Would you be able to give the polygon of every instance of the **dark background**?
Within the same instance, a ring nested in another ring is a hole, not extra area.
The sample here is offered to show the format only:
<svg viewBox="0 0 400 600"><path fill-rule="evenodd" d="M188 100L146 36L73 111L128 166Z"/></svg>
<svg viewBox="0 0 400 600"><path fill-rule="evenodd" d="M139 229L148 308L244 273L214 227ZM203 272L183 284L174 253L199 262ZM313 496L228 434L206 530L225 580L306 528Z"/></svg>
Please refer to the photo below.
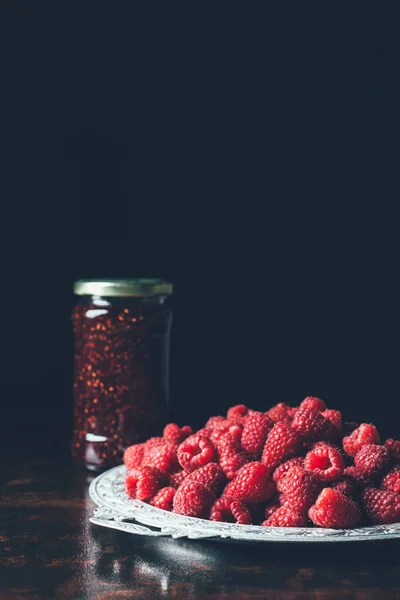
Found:
<svg viewBox="0 0 400 600"><path fill-rule="evenodd" d="M172 355L172 415L181 422L197 422L239 401L261 409L282 400L295 404L306 395L318 395L351 418L375 422L385 433L400 434L398 399L399 269L400 60L397 3L358 2L250 3L42 2L2 1L0 14L1 118L2 276L2 371L0 428L2 442L66 442L70 436L72 401L72 346L70 318L73 280L83 277L158 276L173 280L176 289Z"/></svg>

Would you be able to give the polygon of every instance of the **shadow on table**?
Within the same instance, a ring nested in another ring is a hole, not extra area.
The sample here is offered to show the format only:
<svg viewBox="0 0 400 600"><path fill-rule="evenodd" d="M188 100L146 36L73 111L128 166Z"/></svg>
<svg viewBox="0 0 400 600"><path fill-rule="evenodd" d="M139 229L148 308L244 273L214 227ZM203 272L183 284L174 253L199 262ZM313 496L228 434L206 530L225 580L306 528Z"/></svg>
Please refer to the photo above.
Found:
<svg viewBox="0 0 400 600"><path fill-rule="evenodd" d="M285 598L297 597L322 591L329 596L337 591L351 598L355 589L363 589L363 598L376 597L368 594L381 589L384 598L398 598L400 584L399 543L396 539L381 542L316 544L309 545L287 544L250 545L246 544L179 540L168 538L141 538L110 531L101 531L94 527L92 532L94 540L103 545L107 537L107 554L102 554L96 562L96 576L105 583L118 583L124 586L134 585L142 589L143 598L147 597L146 591L152 590L153 598L162 597L168 594L180 596L225 594L229 590L230 598L233 590L237 591L238 597L259 598L268 593L277 598L286 589Z"/></svg>

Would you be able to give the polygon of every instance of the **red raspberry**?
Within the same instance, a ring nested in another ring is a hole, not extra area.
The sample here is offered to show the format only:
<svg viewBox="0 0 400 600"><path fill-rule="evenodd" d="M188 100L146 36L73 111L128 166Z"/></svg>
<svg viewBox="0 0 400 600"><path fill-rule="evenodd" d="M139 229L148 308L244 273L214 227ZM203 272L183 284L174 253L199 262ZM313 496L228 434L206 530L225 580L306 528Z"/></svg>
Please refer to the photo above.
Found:
<svg viewBox="0 0 400 600"><path fill-rule="evenodd" d="M390 455L388 450L383 446L371 444L366 444L358 451L354 458L354 466L360 470L365 476L372 476L376 475L385 469L390 464Z"/></svg>
<svg viewBox="0 0 400 600"><path fill-rule="evenodd" d="M334 488L324 488L318 497L316 502L310 509L308 513L309 517L315 525L326 528L345 529L355 527L361 518L361 513L354 501Z"/></svg>
<svg viewBox="0 0 400 600"><path fill-rule="evenodd" d="M181 486L177 490L173 499L173 512L188 516L203 518L208 518L210 509L215 500L215 497L213 493L199 482L197 481L184 481Z"/></svg>
<svg viewBox="0 0 400 600"><path fill-rule="evenodd" d="M220 455L227 454L232 454L236 453L241 452L240 439L236 435L229 432L226 432L220 436L218 440L215 445Z"/></svg>
<svg viewBox="0 0 400 600"><path fill-rule="evenodd" d="M299 408L305 408L317 411L317 412L321 412L327 410L327 407L324 401L316 397L312 397L310 396L304 399L300 404Z"/></svg>
<svg viewBox="0 0 400 600"><path fill-rule="evenodd" d="M241 445L244 451L255 459L260 460L268 433L272 428L274 424L272 420L265 414L261 412L256 411L245 418L243 430L241 438Z"/></svg>
<svg viewBox="0 0 400 600"><path fill-rule="evenodd" d="M307 527L307 520L304 516L297 513L287 504L283 505L285 506L280 507L275 511L273 513L267 520L262 523L262 526L271 527Z"/></svg>
<svg viewBox="0 0 400 600"><path fill-rule="evenodd" d="M209 463L202 467L201 467L190 473L188 477L185 481L197 481L203 485L217 496L219 496L225 484L225 476L222 470L218 464L214 463Z"/></svg>
<svg viewBox="0 0 400 600"><path fill-rule="evenodd" d="M161 471L156 468L148 466L144 466L130 470L125 478L125 491L130 497L145 501L151 498L165 485L166 481L165 475Z"/></svg>
<svg viewBox="0 0 400 600"><path fill-rule="evenodd" d="M238 472L235 477L228 485L225 489L224 495L237 499L245 503L253 504L266 501L272 496L275 490L275 484L270 478L270 470L260 462L250 462L242 467Z"/></svg>
<svg viewBox="0 0 400 600"><path fill-rule="evenodd" d="M265 413L272 421L276 423L280 421L291 422L292 418L290 414L291 407L286 404L282 402L274 406Z"/></svg>
<svg viewBox="0 0 400 600"><path fill-rule="evenodd" d="M172 504L173 500L176 490L172 487L165 487L160 489L157 493L149 502L152 506L165 510L170 511L172 510Z"/></svg>
<svg viewBox="0 0 400 600"><path fill-rule="evenodd" d="M312 472L317 479L324 481L332 481L339 478L343 474L344 468L344 463L342 454L339 451L332 447L327 445L320 445L320 446L308 452L304 460L304 468L307 470Z"/></svg>
<svg viewBox="0 0 400 600"><path fill-rule="evenodd" d="M301 440L300 435L285 422L281 421L274 425L274 426L268 434L261 461L267 466L272 469L276 468L279 464L297 454L301 448Z"/></svg>
<svg viewBox="0 0 400 600"><path fill-rule="evenodd" d="M163 435L164 439L174 444L178 445L188 437L188 436L193 434L192 428L186 425L181 428L175 423L170 423L164 428Z"/></svg>
<svg viewBox="0 0 400 600"><path fill-rule="evenodd" d="M348 476L344 475L332 484L332 487L348 497L352 497L355 494L357 486L355 480Z"/></svg>
<svg viewBox="0 0 400 600"><path fill-rule="evenodd" d="M179 466L177 456L177 446L168 442L164 442L162 445L155 445L145 450L142 464L157 468L158 469L166 474L170 474L178 470Z"/></svg>
<svg viewBox="0 0 400 600"><path fill-rule="evenodd" d="M220 456L220 466L228 480L232 480L240 469L249 462L249 457L242 452L237 453L233 453L231 454L227 453Z"/></svg>
<svg viewBox="0 0 400 600"><path fill-rule="evenodd" d="M282 464L276 468L272 476L274 481L277 482L284 477L285 477L290 468L294 466L298 466L303 467L304 460L303 457L296 457L291 459L290 459Z"/></svg>
<svg viewBox="0 0 400 600"><path fill-rule="evenodd" d="M274 495L271 499L266 506L264 510L264 516L266 520L277 510L281 507L281 504L277 495Z"/></svg>
<svg viewBox="0 0 400 600"><path fill-rule="evenodd" d="M224 496L224 497L217 499L211 507L210 516L210 520L221 522L225 522L243 524L251 524L251 517L249 512L243 503L238 500Z"/></svg>
<svg viewBox="0 0 400 600"><path fill-rule="evenodd" d="M216 424L222 421L225 421L225 417L219 415L217 416L213 416L209 418L205 425L205 428L208 429L213 429Z"/></svg>
<svg viewBox="0 0 400 600"><path fill-rule="evenodd" d="M170 476L170 486L174 487L176 490L188 476L191 473L188 471L182 470L175 473Z"/></svg>
<svg viewBox="0 0 400 600"><path fill-rule="evenodd" d="M289 504L294 511L299 514L306 514L308 510L315 501L321 488L320 482L315 478L313 474L298 466L293 466L287 473L285 477L277 482L277 489L284 494L285 504Z"/></svg>
<svg viewBox="0 0 400 600"><path fill-rule="evenodd" d="M212 429L206 428L205 427L200 429L196 432L196 435L201 435L206 437L210 437L211 433L212 433Z"/></svg>
<svg viewBox="0 0 400 600"><path fill-rule="evenodd" d="M217 454L213 444L209 438L205 436L194 434L182 442L178 448L177 455L180 465L187 470L192 471L199 467L211 462L216 462Z"/></svg>
<svg viewBox="0 0 400 600"><path fill-rule="evenodd" d="M321 412L322 416L323 416L327 419L340 431L342 430L342 415L340 411L329 409L326 410Z"/></svg>
<svg viewBox="0 0 400 600"><path fill-rule="evenodd" d="M210 438L214 445L216 446L221 436L227 433L229 433L235 437L240 440L242 433L243 426L231 420L226 419L217 423L216 423L210 435Z"/></svg>
<svg viewBox="0 0 400 600"><path fill-rule="evenodd" d="M332 433L336 433L331 422L314 409L300 406L299 410L296 413L291 424L292 428L298 432L304 441L310 442L329 439L328 438L332 437Z"/></svg>
<svg viewBox="0 0 400 600"><path fill-rule="evenodd" d="M400 522L400 495L397 495L389 491L379 490L375 488L366 488L362 493L362 500L365 512L372 523L379 524L387 524Z"/></svg>
<svg viewBox="0 0 400 600"><path fill-rule="evenodd" d="M146 450L156 446L162 445L166 442L165 441L162 437L154 437L150 438L144 443L145 449Z"/></svg>
<svg viewBox="0 0 400 600"><path fill-rule="evenodd" d="M126 466L129 470L139 467L142 463L144 451L144 444L135 444L129 447L124 451L123 461Z"/></svg>
<svg viewBox="0 0 400 600"><path fill-rule="evenodd" d="M344 476L349 477L354 483L356 487L361 489L367 487L374 487L374 478L369 476L364 473L358 468L354 466L349 466L344 469Z"/></svg>
<svg viewBox="0 0 400 600"><path fill-rule="evenodd" d="M144 444L144 450L142 462L142 465L147 464L147 459L152 453L155 448L157 448L164 447L166 443L164 439L160 437L152 437L154 438L149 438Z"/></svg>
<svg viewBox="0 0 400 600"><path fill-rule="evenodd" d="M356 429L350 435L343 438L343 447L345 452L350 456L355 456L358 451L366 444L380 444L380 437L378 432L374 425L370 424L363 423Z"/></svg>
<svg viewBox="0 0 400 600"><path fill-rule="evenodd" d="M381 489L383 490L392 492L396 494L400 494L400 465L396 465L393 469L386 474L382 480L381 485Z"/></svg>
<svg viewBox="0 0 400 600"><path fill-rule="evenodd" d="M250 461L249 457L240 449L240 440L231 434L229 433L224 433L219 439L217 447L220 458L219 463L227 479L233 479L240 468Z"/></svg>
<svg viewBox="0 0 400 600"><path fill-rule="evenodd" d="M400 440L388 439L387 439L384 445L389 451L393 462L400 462Z"/></svg>
<svg viewBox="0 0 400 600"><path fill-rule="evenodd" d="M240 404L229 408L227 412L227 418L231 420L238 421L236 422L242 423L244 418L247 414L249 410L244 404Z"/></svg>

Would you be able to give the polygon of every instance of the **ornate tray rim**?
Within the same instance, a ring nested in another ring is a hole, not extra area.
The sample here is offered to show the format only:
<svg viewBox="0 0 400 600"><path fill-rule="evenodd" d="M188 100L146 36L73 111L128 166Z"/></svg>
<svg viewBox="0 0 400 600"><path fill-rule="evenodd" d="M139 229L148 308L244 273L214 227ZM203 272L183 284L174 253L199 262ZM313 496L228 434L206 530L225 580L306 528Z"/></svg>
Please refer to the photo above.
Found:
<svg viewBox="0 0 400 600"><path fill-rule="evenodd" d="M268 528L254 525L250 526L226 523L220 523L176 514L153 507L141 501L129 498L124 492L123 481L126 469L123 464L101 474L92 481L89 487L89 496L97 506L90 521L95 524L140 535L157 536L170 536L174 538L205 539L222 541L227 540L247 542L311 542L364 541L390 539L400 539L400 523L387 525L379 525L348 530L321 529L313 528Z"/></svg>

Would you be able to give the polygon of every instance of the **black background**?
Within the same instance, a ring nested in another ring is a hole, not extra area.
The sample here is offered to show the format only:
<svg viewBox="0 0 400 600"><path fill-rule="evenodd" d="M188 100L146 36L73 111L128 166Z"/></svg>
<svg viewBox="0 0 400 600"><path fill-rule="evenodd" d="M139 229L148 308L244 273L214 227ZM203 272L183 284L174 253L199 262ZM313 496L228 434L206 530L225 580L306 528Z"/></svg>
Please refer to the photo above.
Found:
<svg viewBox="0 0 400 600"><path fill-rule="evenodd" d="M72 344L70 319L73 281L79 277L161 276L174 281L176 293L172 353L172 414L180 423L197 422L239 401L261 409L282 400L295 404L306 395L318 395L351 418L374 422L387 433L400 434L398 401L399 267L400 60L397 3L339 2L248 3L34 2L2 1L0 14L2 223L3 234L1 440L10 443L69 440L72 404Z"/></svg>

